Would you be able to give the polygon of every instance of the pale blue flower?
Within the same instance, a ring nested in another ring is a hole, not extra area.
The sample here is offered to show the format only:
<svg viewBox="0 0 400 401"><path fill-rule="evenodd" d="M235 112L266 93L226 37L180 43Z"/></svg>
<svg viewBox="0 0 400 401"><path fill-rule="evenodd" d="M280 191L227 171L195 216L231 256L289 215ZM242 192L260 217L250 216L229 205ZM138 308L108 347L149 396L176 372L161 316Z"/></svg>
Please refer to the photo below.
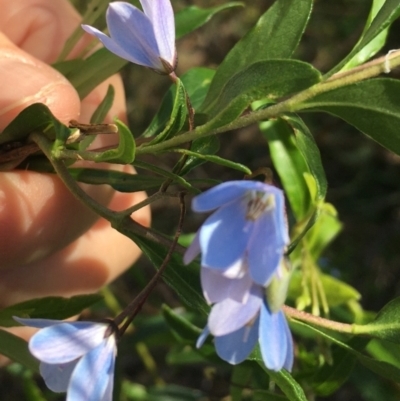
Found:
<svg viewBox="0 0 400 401"><path fill-rule="evenodd" d="M262 358L267 368L278 372L283 368L291 371L293 363L293 340L286 319L282 311L271 313L264 295L264 289L260 286L253 283L245 302L241 302L228 297L213 306L208 319L208 323L197 343L197 347L201 346L208 334L214 334L216 353L224 360L232 364L237 364L243 362L253 350L259 341Z"/></svg>
<svg viewBox="0 0 400 401"><path fill-rule="evenodd" d="M241 284L249 286L252 281L262 286L267 285L278 268L289 242L288 229L285 214L285 205L283 192L274 186L254 181L232 181L218 185L194 198L192 204L193 210L197 212L207 212L217 209L213 214L206 219L184 256L184 262L189 263L201 252L201 265L217 272L228 278L240 278L249 272L250 282Z"/></svg>
<svg viewBox="0 0 400 401"><path fill-rule="evenodd" d="M67 392L67 401L112 401L115 359L116 355L116 339L111 326L105 323L81 322L68 322L40 319L27 319L15 318L18 322L31 327L42 328L29 340L29 350L35 357L41 361L40 372L46 384L53 392Z"/></svg>
<svg viewBox="0 0 400 401"><path fill-rule="evenodd" d="M107 26L109 31L110 37L93 27L86 25L82 25L83 29L87 32L97 37L103 44L106 48L120 57L136 64L148 67L161 72L169 74L175 70L176 64L175 31L174 15L170 0L140 0L143 10L143 12L134 6L126 2L111 2L106 13Z"/></svg>

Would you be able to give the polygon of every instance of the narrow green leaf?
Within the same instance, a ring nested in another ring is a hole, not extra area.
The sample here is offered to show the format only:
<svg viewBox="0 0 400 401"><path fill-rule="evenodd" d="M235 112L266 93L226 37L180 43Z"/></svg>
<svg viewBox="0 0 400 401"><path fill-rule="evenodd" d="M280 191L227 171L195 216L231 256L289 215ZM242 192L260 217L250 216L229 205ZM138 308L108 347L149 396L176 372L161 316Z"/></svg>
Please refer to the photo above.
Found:
<svg viewBox="0 0 400 401"><path fill-rule="evenodd" d="M176 174L172 173L171 172L160 168L148 163L141 161L137 160L132 164L136 167L146 169L146 170L154 172L156 174L169 179L172 179L175 184L179 184L180 185L189 191L196 194L201 192L190 184L188 181Z"/></svg>
<svg viewBox="0 0 400 401"><path fill-rule="evenodd" d="M92 115L90 121L91 124L99 124L103 122L107 114L110 110L112 106L114 101L115 91L113 86L109 85L105 96L96 109ZM95 140L96 136L94 135L89 135L79 143L79 150L81 151L86 150L91 143Z"/></svg>
<svg viewBox="0 0 400 401"><path fill-rule="evenodd" d="M183 266L182 256L176 253L174 253L163 275L165 280L177 293L183 302L190 307L201 311L207 315L209 307L203 298L200 283L200 278L199 265L193 262L187 266ZM143 237L131 234L132 240L136 243L157 269L160 267L168 251L164 246L155 243Z"/></svg>
<svg viewBox="0 0 400 401"><path fill-rule="evenodd" d="M247 167L242 164L231 161L218 156L212 155L204 155L200 153L195 152L184 149L178 149L177 152L195 158L201 159L209 162L227 167L241 172L245 174L251 174L251 170Z"/></svg>
<svg viewBox="0 0 400 401"><path fill-rule="evenodd" d="M278 372L272 371L268 369L264 368L267 373L270 377L270 379L276 383L281 390L290 401L308 401L304 391L300 385L292 376L289 372L284 369ZM263 364L260 365L263 366Z"/></svg>
<svg viewBox="0 0 400 401"><path fill-rule="evenodd" d="M0 136L0 144L3 144L12 141L24 140L32 131L41 132L49 138L53 140L57 138L65 141L69 136L71 132L69 128L56 119L47 106L41 103L35 103L22 110L16 117L3 131Z"/></svg>
<svg viewBox="0 0 400 401"><path fill-rule="evenodd" d="M306 215L311 205L311 199L308 187L303 174L310 171L303 157L296 146L295 139L292 129L282 119L270 120L259 124L261 131L267 139L272 160L281 180L292 209L297 221L303 219Z"/></svg>
<svg viewBox="0 0 400 401"><path fill-rule="evenodd" d="M359 346L359 342L365 346L365 343L368 342L368 339L358 338L354 338L347 343L341 341L329 334L303 322L298 321L294 321L296 325L299 325L307 328L322 337L327 339L333 343L345 349L349 352L356 356L359 362L372 371L378 374L387 379L394 380L392 381L400 382L400 369L386 362L376 360L369 357L365 355L358 351L359 348L364 348ZM356 343L356 347L352 347L352 342Z"/></svg>
<svg viewBox="0 0 400 401"><path fill-rule="evenodd" d="M180 92L176 93L176 85L171 85L171 86L163 98L160 108L156 114L148 127L142 136L145 137L151 137L160 134L169 122L174 108L174 101L177 95L182 96L181 90L186 90L191 102L193 108L196 110L204 100L206 94L210 83L215 72L213 70L205 68L193 68L181 76L180 87Z"/></svg>
<svg viewBox="0 0 400 401"><path fill-rule="evenodd" d="M206 125L211 129L227 124L237 118L254 101L267 98L271 100L284 96L298 92L311 86L320 80L320 73L310 65L299 61L289 60L268 60L266 61L260 61L252 64L235 75L227 82L222 91L216 98L210 100L202 111L209 115L210 121Z"/></svg>
<svg viewBox="0 0 400 401"><path fill-rule="evenodd" d="M178 133L182 128L186 120L188 113L186 98L186 92L182 82L179 78L173 86L171 93L170 91L166 94L172 96L172 109L170 112L168 109L169 118L164 129L149 143L152 145L163 141L173 136Z"/></svg>
<svg viewBox="0 0 400 401"><path fill-rule="evenodd" d="M198 154L205 155L210 155L214 154L219 150L219 146L220 142L217 136L212 135L206 137L195 140L191 143L190 150ZM189 156L186 161L184 166L181 170L180 174L183 176L196 167L206 162L204 159L194 156Z"/></svg>
<svg viewBox="0 0 400 401"><path fill-rule="evenodd" d="M298 108L327 112L340 118L352 125L371 138L396 154L400 154L400 131L398 128L400 124L400 81L386 78L377 78L342 87L316 96L303 104Z"/></svg>
<svg viewBox="0 0 400 401"><path fill-rule="evenodd" d="M219 67L212 82L209 92L202 108L207 108L208 104L217 98L225 84L236 74L257 61L273 59L290 58L298 44L306 26L311 12L312 4L312 0L277 0L273 4L261 17L257 23L235 46L229 53Z"/></svg>
<svg viewBox="0 0 400 401"><path fill-rule="evenodd" d="M135 192L159 187L164 181L162 178L152 177L142 175L125 173L120 171L85 168L70 168L69 172L77 181L93 185L101 185L105 184L109 185L116 190L120 192Z"/></svg>
<svg viewBox="0 0 400 401"><path fill-rule="evenodd" d="M228 8L236 7L245 5L241 2L230 2L219 6L205 9L194 6L189 6L178 12L175 16L176 34L176 38L178 39L200 27L209 21L213 16L219 12Z"/></svg>
<svg viewBox="0 0 400 401"><path fill-rule="evenodd" d="M27 301L13 305L0 311L0 326L5 327L20 326L13 318L13 316L22 317L51 319L58 320L63 320L76 315L86 308L101 300L102 296L95 294L89 295L80 295L69 298L57 297L46 297Z"/></svg>
<svg viewBox="0 0 400 401"><path fill-rule="evenodd" d="M113 104L115 95L115 91L113 86L109 85L105 96L101 102L98 106L95 111L91 117L90 122L92 124L98 124L103 122L106 117L107 114L110 110Z"/></svg>
<svg viewBox="0 0 400 401"><path fill-rule="evenodd" d="M325 397L331 394L337 390L346 382L353 370L357 359L354 355L335 345L332 350L332 359L333 363L331 365L326 363L311 379L311 386L316 395L323 396Z"/></svg>
<svg viewBox="0 0 400 401"><path fill-rule="evenodd" d="M301 118L293 114L289 115L286 115L282 117L293 130L296 146L304 158L309 169L315 181L317 188L315 200L317 201L321 201L325 198L327 190L327 181L323 167L320 153L314 138L310 131Z"/></svg>
<svg viewBox="0 0 400 401"><path fill-rule="evenodd" d="M105 80L119 71L129 61L122 59L110 52L105 48L101 48L84 60L75 60L58 63L53 66L64 75L76 89L81 99L85 98L89 93Z"/></svg>
<svg viewBox="0 0 400 401"><path fill-rule="evenodd" d="M176 338L181 342L189 343L190 344L194 344L201 333L202 330L194 325L189 321L180 313L178 313L164 304L162 307L162 313L170 329L173 333Z"/></svg>
<svg viewBox="0 0 400 401"><path fill-rule="evenodd" d="M14 361L19 363L35 372L39 372L39 362L31 355L29 351L27 342L20 338L10 333L0 329L0 354L5 356Z"/></svg>
<svg viewBox="0 0 400 401"><path fill-rule="evenodd" d="M117 148L107 150L103 152L99 152L95 155L94 160L96 162L104 162L122 164L128 164L132 163L135 157L136 144L133 135L127 126L119 120L116 120L115 122L118 128L119 139L119 143Z"/></svg>
<svg viewBox="0 0 400 401"><path fill-rule="evenodd" d="M382 32L391 25L393 21L399 17L400 13L400 4L398 0L386 0L368 27L363 33L361 38L346 58L344 59L327 74L327 77L332 75L340 70L361 51L375 39ZM375 44L376 48L379 47L379 42ZM382 40L383 36L379 39Z"/></svg>

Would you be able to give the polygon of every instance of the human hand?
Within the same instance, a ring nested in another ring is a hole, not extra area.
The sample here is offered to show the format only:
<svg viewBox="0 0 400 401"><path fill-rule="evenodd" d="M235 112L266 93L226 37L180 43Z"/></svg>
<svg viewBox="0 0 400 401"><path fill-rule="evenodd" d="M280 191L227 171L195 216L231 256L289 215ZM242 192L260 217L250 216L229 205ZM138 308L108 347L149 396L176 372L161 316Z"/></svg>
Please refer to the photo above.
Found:
<svg viewBox="0 0 400 401"><path fill-rule="evenodd" d="M57 176L20 170L0 173L0 306L5 306L33 298L53 295L68 296L95 291L116 277L138 258L140 251L133 242L110 227L109 223L97 217L72 196ZM45 103L59 120L66 123L73 119L86 123L102 99L110 82L116 90L115 102L108 116L108 122L115 116L125 120L124 91L119 77L115 76L98 87L81 102L75 90L63 76L49 66L56 59L66 40L80 22L80 17L67 0L0 0L0 79L2 89L0 93L0 131L24 108L35 102ZM116 193L108 187L81 185L91 197L115 210L124 209L143 200L146 196L144 192L129 194ZM150 225L150 208L143 208L132 216L142 225ZM96 139L96 147L106 146L117 139L108 137ZM91 38L85 37L77 47L75 53ZM119 166L120 170L132 172L132 168ZM110 168L104 164L90 167ZM18 328L26 333L27 328Z"/></svg>

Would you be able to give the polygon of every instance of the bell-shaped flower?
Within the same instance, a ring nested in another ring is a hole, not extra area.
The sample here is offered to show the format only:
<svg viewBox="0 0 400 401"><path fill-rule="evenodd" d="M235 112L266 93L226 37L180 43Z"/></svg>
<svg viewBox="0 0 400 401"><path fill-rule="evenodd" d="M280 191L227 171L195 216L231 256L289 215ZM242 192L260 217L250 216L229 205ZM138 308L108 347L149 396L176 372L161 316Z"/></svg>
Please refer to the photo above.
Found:
<svg viewBox="0 0 400 401"><path fill-rule="evenodd" d="M232 364L242 363L250 354L259 341L262 358L267 368L278 372L283 368L291 371L293 363L293 340L285 316L281 310L275 313L271 313L264 295L264 289L260 286L253 283L245 303L229 298L229 297L215 304L212 308L208 319L208 323L197 343L198 348L202 345L208 334L214 334L216 353L224 360Z"/></svg>
<svg viewBox="0 0 400 401"><path fill-rule="evenodd" d="M46 384L53 392L67 392L67 401L111 401L112 397L116 348L116 339L111 324L87 322L68 322L40 319L30 319L14 318L21 324L41 329L29 340L29 350L35 357L41 361L40 372Z"/></svg>
<svg viewBox="0 0 400 401"><path fill-rule="evenodd" d="M282 259L289 241L288 229L286 220L284 196L282 191L274 186L254 181L232 181L218 185L194 198L192 204L192 209L197 212L207 212L218 209L206 219L184 256L184 262L189 264L201 251L201 265L217 272L228 278L240 278L245 276L248 270L252 281L262 286L267 286L272 277L277 270Z"/></svg>
<svg viewBox="0 0 400 401"><path fill-rule="evenodd" d="M137 64L151 68L160 72L170 74L175 70L176 66L175 31L174 15L170 0L140 0L143 11L126 2L111 2L106 13L107 26L109 31L110 37L93 27L86 25L81 26L87 32L97 37L107 49L114 53L118 56L131 62Z"/></svg>

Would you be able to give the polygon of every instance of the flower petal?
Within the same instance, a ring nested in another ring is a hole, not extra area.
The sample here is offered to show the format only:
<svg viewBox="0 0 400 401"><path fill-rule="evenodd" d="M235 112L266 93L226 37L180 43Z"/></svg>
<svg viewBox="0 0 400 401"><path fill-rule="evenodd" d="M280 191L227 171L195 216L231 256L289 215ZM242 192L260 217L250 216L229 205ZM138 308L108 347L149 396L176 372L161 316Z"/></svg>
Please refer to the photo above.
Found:
<svg viewBox="0 0 400 401"><path fill-rule="evenodd" d="M229 181L216 186L195 197L192 202L192 209L197 212L206 212L211 211L231 202L239 198L242 198L247 191L257 189L260 183L252 181Z"/></svg>
<svg viewBox="0 0 400 401"><path fill-rule="evenodd" d="M101 344L104 340L105 333L108 328L108 324L104 324L85 322L63 322L41 330L32 337L29 343L30 352L37 358L43 362L51 364L61 364L70 362L82 356Z"/></svg>
<svg viewBox="0 0 400 401"><path fill-rule="evenodd" d="M282 311L272 314L269 311L264 301L263 303L260 315L259 338L260 346L262 357L267 368L276 371L278 371L282 369L285 363L288 349L286 325L285 317Z"/></svg>
<svg viewBox="0 0 400 401"><path fill-rule="evenodd" d="M60 320L43 319L29 318L21 318L14 316L13 315L13 319L19 323L20 323L26 326L37 328L43 328L55 325L55 324L64 323L64 321Z"/></svg>
<svg viewBox="0 0 400 401"><path fill-rule="evenodd" d="M106 339L98 346L82 357L78 363L71 377L67 395L67 401L97 401L101 400L110 401L112 399L106 400L104 397L108 389L109 397L113 391L109 389L110 381L113 381L116 350L115 337L111 336Z"/></svg>
<svg viewBox="0 0 400 401"><path fill-rule="evenodd" d="M183 261L186 265L192 262L197 256L200 252L201 251L200 247L199 236L199 232L197 232L192 242L188 248L187 249L183 257Z"/></svg>
<svg viewBox="0 0 400 401"><path fill-rule="evenodd" d="M106 13L107 24L112 40L131 57L130 61L134 60L135 63L159 70L164 72L164 68L159 58L161 56L150 19L141 11L137 8L126 2L111 2Z"/></svg>
<svg viewBox="0 0 400 401"><path fill-rule="evenodd" d="M40 373L44 380L48 388L54 392L66 392L68 388L69 382L73 371L78 363L79 359L77 359L71 362L63 364L54 364L40 363Z"/></svg>
<svg viewBox="0 0 400 401"><path fill-rule="evenodd" d="M285 327L286 331L287 349L286 356L283 367L290 372L292 369L294 361L294 357L293 340L287 320L284 318Z"/></svg>
<svg viewBox="0 0 400 401"><path fill-rule="evenodd" d="M97 29L88 25L80 25L84 30L90 34L96 36L109 51L124 59L140 65L148 66L148 59L141 57L136 57L123 49L112 39Z"/></svg>
<svg viewBox="0 0 400 401"><path fill-rule="evenodd" d="M215 337L215 343L216 351L220 358L232 364L237 364L243 362L248 356L254 348L258 339L258 333L259 317L251 326L247 326L247 325L236 331L227 335Z"/></svg>
<svg viewBox="0 0 400 401"><path fill-rule="evenodd" d="M204 343L209 335L210 335L210 331L209 330L208 325L206 325L202 332L197 340L196 344L196 348L200 348Z"/></svg>
<svg viewBox="0 0 400 401"><path fill-rule="evenodd" d="M258 286L253 285L250 292L247 302L245 304L234 301L231 299L227 299L214 305L210 313L208 320L208 326L211 333L215 336L222 336L233 332L241 328L250 322L258 313L262 303L262 288Z"/></svg>
<svg viewBox="0 0 400 401"><path fill-rule="evenodd" d="M239 279L231 279L226 277L220 273L208 268L201 268L201 282L204 296L209 303L213 303L220 302L227 298L234 300L237 302L244 303L248 298L252 284L252 280L248 274Z"/></svg>
<svg viewBox="0 0 400 401"><path fill-rule="evenodd" d="M204 223L200 230L199 238L202 255L202 265L206 267L222 270L227 269L243 256L247 246L253 226L253 222L245 220L245 210L239 200L222 207L212 214Z"/></svg>
<svg viewBox="0 0 400 401"><path fill-rule="evenodd" d="M167 61L173 67L175 63L175 28L174 13L171 5L170 0L140 0L144 12L151 22L153 27L155 37L158 45L160 57Z"/></svg>
<svg viewBox="0 0 400 401"><path fill-rule="evenodd" d="M248 264L251 277L257 283L263 286L267 285L278 268L281 260L283 256L285 244L282 241L281 237L277 236L274 217L274 213L272 211L265 214L255 222L248 248Z"/></svg>

